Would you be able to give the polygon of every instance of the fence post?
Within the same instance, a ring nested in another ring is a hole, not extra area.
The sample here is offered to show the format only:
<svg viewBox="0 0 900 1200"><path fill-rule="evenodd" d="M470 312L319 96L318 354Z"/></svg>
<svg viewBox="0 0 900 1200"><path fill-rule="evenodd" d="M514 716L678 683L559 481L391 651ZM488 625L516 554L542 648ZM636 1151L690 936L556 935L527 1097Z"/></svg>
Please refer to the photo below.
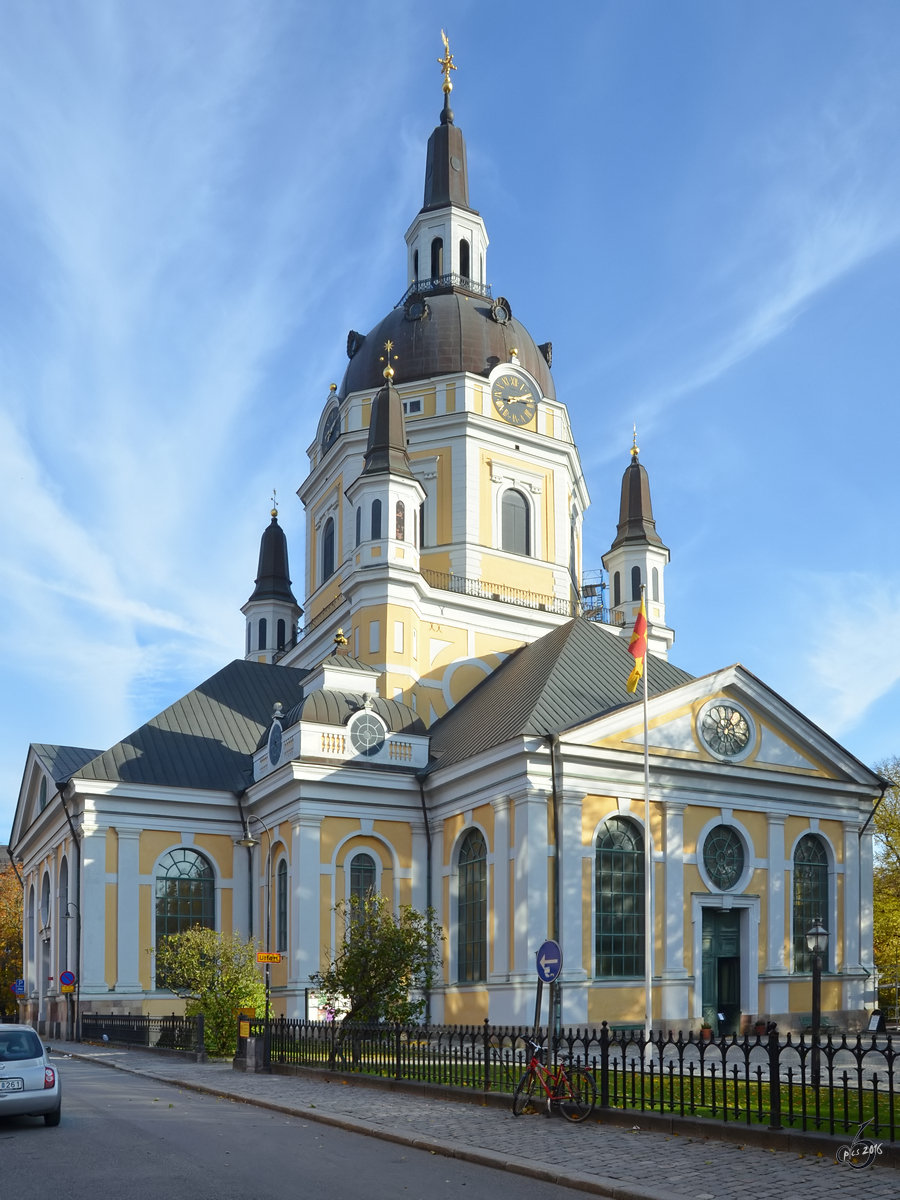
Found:
<svg viewBox="0 0 900 1200"><path fill-rule="evenodd" d="M198 1013L195 1019L196 1023L196 1040L197 1062L206 1060L205 1041L205 1018L203 1013Z"/></svg>
<svg viewBox="0 0 900 1200"><path fill-rule="evenodd" d="M607 1022L603 1021L601 1026L600 1037L600 1108L609 1108L609 1032ZM587 1059L587 1047L584 1053Z"/></svg>
<svg viewBox="0 0 900 1200"><path fill-rule="evenodd" d="M398 1022L395 1027L395 1080L402 1080L401 1047L401 1027Z"/></svg>
<svg viewBox="0 0 900 1200"><path fill-rule="evenodd" d="M780 1081L780 1049L777 1025L771 1021L768 1025L768 1052L769 1068L770 1120L769 1129L776 1130L783 1128L781 1117L782 1113L781 1104Z"/></svg>
<svg viewBox="0 0 900 1200"><path fill-rule="evenodd" d="M490 1044L489 1021L486 1016L483 1025L483 1089L486 1093L491 1090L491 1083L489 1070L490 1064Z"/></svg>

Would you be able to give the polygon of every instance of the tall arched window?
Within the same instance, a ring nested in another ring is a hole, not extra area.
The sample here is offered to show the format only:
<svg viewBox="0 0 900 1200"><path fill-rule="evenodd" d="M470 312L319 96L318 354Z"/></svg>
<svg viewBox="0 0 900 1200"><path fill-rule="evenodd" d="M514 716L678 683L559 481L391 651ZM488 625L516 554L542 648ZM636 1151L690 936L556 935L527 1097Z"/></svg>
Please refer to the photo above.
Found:
<svg viewBox="0 0 900 1200"><path fill-rule="evenodd" d="M267 619L264 617L259 619L258 632L258 650L265 650L267 647Z"/></svg>
<svg viewBox="0 0 900 1200"><path fill-rule="evenodd" d="M376 885L376 863L370 854L362 852L355 855L350 863L350 898L361 902L374 892Z"/></svg>
<svg viewBox="0 0 900 1200"><path fill-rule="evenodd" d="M425 502L422 502L419 507L419 535L418 544L420 548L425 548Z"/></svg>
<svg viewBox="0 0 900 1200"><path fill-rule="evenodd" d="M613 583L613 604L615 608L621 604L621 577L620 572L614 572Z"/></svg>
<svg viewBox="0 0 900 1200"><path fill-rule="evenodd" d="M329 517L325 523L322 540L322 581L326 581L334 573L335 563L335 539L333 518Z"/></svg>
<svg viewBox="0 0 900 1200"><path fill-rule="evenodd" d="M288 871L286 858L282 857L278 865L276 879L276 951L280 953L286 953L288 948Z"/></svg>
<svg viewBox="0 0 900 1200"><path fill-rule="evenodd" d="M247 622L246 637L246 653L249 655L251 651L251 623L250 621Z"/></svg>
<svg viewBox="0 0 900 1200"><path fill-rule="evenodd" d="M39 788L39 810L43 811L47 804L48 787L46 776L41 776Z"/></svg>
<svg viewBox="0 0 900 1200"><path fill-rule="evenodd" d="M29 890L28 913L27 944L28 990L36 987L35 951L36 947L36 915L35 911L36 903L35 889L33 883Z"/></svg>
<svg viewBox="0 0 900 1200"><path fill-rule="evenodd" d="M413 257L413 279L417 281L419 273L419 258L418 249L415 249Z"/></svg>
<svg viewBox="0 0 900 1200"><path fill-rule="evenodd" d="M641 571L639 566L635 565L631 571L631 588L633 601L640 601L641 597Z"/></svg>
<svg viewBox="0 0 900 1200"><path fill-rule="evenodd" d="M51 906L51 891L49 874L45 873L43 877L41 891L40 919L40 923L42 930L48 928L50 924Z"/></svg>
<svg viewBox="0 0 900 1200"><path fill-rule="evenodd" d="M207 859L195 849L181 848L167 853L160 862L156 877L156 939L180 933L194 927L215 928L215 887L213 871Z"/></svg>
<svg viewBox="0 0 900 1200"><path fill-rule="evenodd" d="M514 489L509 489L503 493L501 508L501 545L503 550L530 556L530 510L527 501L522 493Z"/></svg>
<svg viewBox="0 0 900 1200"><path fill-rule="evenodd" d="M284 649L286 637L286 624L284 619L278 619L277 624L277 648L280 650Z"/></svg>
<svg viewBox="0 0 900 1200"><path fill-rule="evenodd" d="M64 857L61 862L59 878L58 901L57 946L60 973L68 968L68 927L69 879L68 859Z"/></svg>
<svg viewBox="0 0 900 1200"><path fill-rule="evenodd" d="M381 500L372 500L372 541L376 543L381 536Z"/></svg>
<svg viewBox="0 0 900 1200"><path fill-rule="evenodd" d="M459 274L463 277L468 279L470 276L470 246L468 240L462 239L459 246Z"/></svg>
<svg viewBox="0 0 900 1200"><path fill-rule="evenodd" d="M458 864L458 982L480 981L486 979L487 953L487 851L483 836L479 830L473 828L465 837L460 850Z"/></svg>
<svg viewBox="0 0 900 1200"><path fill-rule="evenodd" d="M812 955L807 947L806 934L817 919L825 925L828 917L828 869L827 856L821 839L813 834L806 834L800 839L795 850L793 868L793 923L794 971L798 973L810 973L812 969Z"/></svg>
<svg viewBox="0 0 900 1200"><path fill-rule="evenodd" d="M654 567L652 570L651 580L652 578L652 597L653 601L658 602L660 598L659 591L659 573L658 568Z"/></svg>
<svg viewBox="0 0 900 1200"><path fill-rule="evenodd" d="M361 535L362 513L361 507L357 507L355 517L355 546L358 547L361 542Z"/></svg>
<svg viewBox="0 0 900 1200"><path fill-rule="evenodd" d="M402 500L396 501L395 520L395 538L400 541L405 541L405 506Z"/></svg>
<svg viewBox="0 0 900 1200"><path fill-rule="evenodd" d="M431 277L435 278L443 275L443 240L438 237L433 239L431 246Z"/></svg>
<svg viewBox="0 0 900 1200"><path fill-rule="evenodd" d="M595 972L598 977L635 978L643 975L645 968L644 907L644 853L643 836L633 822L614 816L609 819L598 834L595 874L596 912L595 947Z"/></svg>

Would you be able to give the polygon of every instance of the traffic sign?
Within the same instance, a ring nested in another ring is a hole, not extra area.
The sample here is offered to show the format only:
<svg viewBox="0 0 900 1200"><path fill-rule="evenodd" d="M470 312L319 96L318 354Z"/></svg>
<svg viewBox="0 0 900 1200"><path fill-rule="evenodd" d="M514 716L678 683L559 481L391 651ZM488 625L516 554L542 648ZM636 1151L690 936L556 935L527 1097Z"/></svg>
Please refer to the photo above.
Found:
<svg viewBox="0 0 900 1200"><path fill-rule="evenodd" d="M67 994L74 993L75 989L74 985L67 985L63 984L60 989L63 994Z"/></svg>
<svg viewBox="0 0 900 1200"><path fill-rule="evenodd" d="M257 952L257 963L280 963L282 957L280 953L270 952Z"/></svg>
<svg viewBox="0 0 900 1200"><path fill-rule="evenodd" d="M24 978L21 978L14 981L14 982L11 986L11 990L18 995L25 995L25 982Z"/></svg>
<svg viewBox="0 0 900 1200"><path fill-rule="evenodd" d="M546 983L554 982L560 974L562 969L562 952L558 942L551 940L546 940L536 954L538 979Z"/></svg>
<svg viewBox="0 0 900 1200"><path fill-rule="evenodd" d="M75 976L73 972L67 970L62 972L59 977L60 984L64 987L69 987L75 984Z"/></svg>

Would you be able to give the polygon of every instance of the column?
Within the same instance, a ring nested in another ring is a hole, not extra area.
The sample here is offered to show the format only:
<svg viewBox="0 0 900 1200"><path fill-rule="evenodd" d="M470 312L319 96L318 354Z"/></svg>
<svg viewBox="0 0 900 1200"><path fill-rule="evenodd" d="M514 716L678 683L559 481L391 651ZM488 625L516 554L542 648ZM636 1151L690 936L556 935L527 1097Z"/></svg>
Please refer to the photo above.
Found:
<svg viewBox="0 0 900 1200"><path fill-rule="evenodd" d="M683 816L686 805L680 802L667 800L664 807L664 886L665 940L662 976L661 1013L664 1021L687 1021L689 1016L687 972L684 966L684 930L685 926Z"/></svg>
<svg viewBox="0 0 900 1200"><path fill-rule="evenodd" d="M562 1020L565 1025L586 1025L588 1017L588 976L583 959L583 936L585 916L585 899L583 889L582 808L582 792L562 789L558 792L560 845L557 849L557 866L560 882L560 916L559 941L562 949L563 967L561 976ZM590 899L586 910L590 914Z"/></svg>
<svg viewBox="0 0 900 1200"><path fill-rule="evenodd" d="M81 847L82 859L81 915L82 923L82 956L80 993L83 998L91 994L108 994L108 986L105 977L105 953L106 931L105 908L105 869L106 827L85 828Z"/></svg>
<svg viewBox="0 0 900 1200"><path fill-rule="evenodd" d="M845 822L843 837L843 863L844 867L843 884L843 974L850 977L844 981L842 1006L846 1009L859 1009L864 1007L865 978L860 965L860 853L859 826L857 822ZM835 946L831 955L832 961L836 960Z"/></svg>
<svg viewBox="0 0 900 1200"><path fill-rule="evenodd" d="M492 912L493 916L493 971L490 977L490 983L505 983L508 979L510 967L509 926L509 870L510 866L509 817L510 802L507 796L491 800L494 816Z"/></svg>
<svg viewBox="0 0 900 1200"><path fill-rule="evenodd" d="M320 837L321 817L304 815L294 823L292 833L292 849L293 883L290 919L291 939L291 960L289 964L289 977L304 989L309 986L309 978L319 970L321 944L320 925Z"/></svg>
<svg viewBox="0 0 900 1200"><path fill-rule="evenodd" d="M143 991L139 976L140 935L139 928L139 855L140 831L136 829L118 829L117 921L118 977L115 987L116 992L134 993Z"/></svg>
<svg viewBox="0 0 900 1200"><path fill-rule="evenodd" d="M873 839L871 827L858 839L859 849L859 942L861 967L870 973L874 970L873 947L873 900L874 878ZM862 1002L867 1006L873 1006L876 1002L876 994L870 977Z"/></svg>
<svg viewBox="0 0 900 1200"><path fill-rule="evenodd" d="M515 798L514 954L510 973L519 980L531 982L536 979L535 954L547 936L549 911L548 904L548 837L547 796L543 793L529 791Z"/></svg>
<svg viewBox="0 0 900 1200"><path fill-rule="evenodd" d="M768 813L767 818L767 908L765 990L766 1016L773 1018L790 1011L788 972L785 960L785 818L782 814Z"/></svg>

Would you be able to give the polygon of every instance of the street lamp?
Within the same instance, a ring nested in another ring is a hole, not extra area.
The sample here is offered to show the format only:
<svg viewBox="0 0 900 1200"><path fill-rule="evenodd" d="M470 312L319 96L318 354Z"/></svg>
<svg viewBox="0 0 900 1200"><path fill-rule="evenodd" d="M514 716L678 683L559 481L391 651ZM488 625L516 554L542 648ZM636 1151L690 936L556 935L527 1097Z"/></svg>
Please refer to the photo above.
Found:
<svg viewBox="0 0 900 1200"><path fill-rule="evenodd" d="M813 1087L818 1087L820 1083L820 1060L819 1039L821 1019L821 979L823 959L827 951L828 941L828 931L822 926L820 917L816 917L806 935L807 946L812 956L812 1027L811 1031L812 1049L811 1082Z"/></svg>

